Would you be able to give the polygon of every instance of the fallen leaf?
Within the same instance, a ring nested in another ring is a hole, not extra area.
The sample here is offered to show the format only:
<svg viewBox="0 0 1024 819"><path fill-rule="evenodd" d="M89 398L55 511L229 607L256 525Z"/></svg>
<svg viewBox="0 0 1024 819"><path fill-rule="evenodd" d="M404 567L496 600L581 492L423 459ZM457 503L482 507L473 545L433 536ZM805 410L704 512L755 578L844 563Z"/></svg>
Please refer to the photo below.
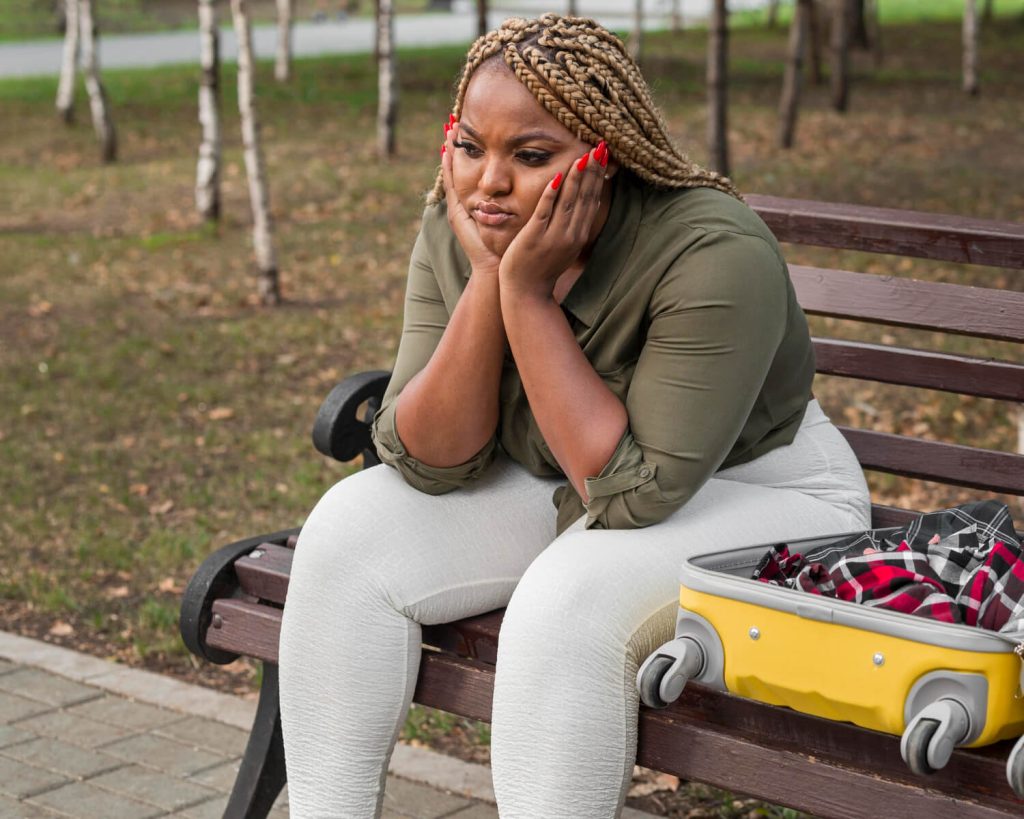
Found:
<svg viewBox="0 0 1024 819"><path fill-rule="evenodd" d="M72 625L64 621L58 620L49 628L49 634L55 636L64 637L69 636L74 633L74 629Z"/></svg>
<svg viewBox="0 0 1024 819"><path fill-rule="evenodd" d="M125 584L120 586L112 587L106 591L106 596L113 599L122 599L129 596L129 587Z"/></svg>
<svg viewBox="0 0 1024 819"><path fill-rule="evenodd" d="M209 411L208 418L213 421L226 420L234 417L234 410L228 407L216 407Z"/></svg>
<svg viewBox="0 0 1024 819"><path fill-rule="evenodd" d="M146 483L134 483L129 486L129 493L143 498L149 494L150 488Z"/></svg>
<svg viewBox="0 0 1024 819"><path fill-rule="evenodd" d="M177 585L176 579L173 577L167 577L158 582L158 590L162 592L169 592L177 594L184 590L182 586Z"/></svg>
<svg viewBox="0 0 1024 819"><path fill-rule="evenodd" d="M157 516L166 514L172 510L174 506L174 500L166 500L166 501L149 506L149 511L151 515Z"/></svg>

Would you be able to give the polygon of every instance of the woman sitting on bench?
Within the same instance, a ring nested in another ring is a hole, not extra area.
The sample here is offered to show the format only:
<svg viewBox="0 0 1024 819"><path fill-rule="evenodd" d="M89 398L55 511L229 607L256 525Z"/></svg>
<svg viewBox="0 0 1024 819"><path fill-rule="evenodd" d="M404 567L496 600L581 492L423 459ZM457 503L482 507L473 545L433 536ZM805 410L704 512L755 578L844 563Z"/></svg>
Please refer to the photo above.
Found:
<svg viewBox="0 0 1024 819"><path fill-rule="evenodd" d="M401 341L391 382L373 427L382 465L353 474L327 492L302 528L294 560L280 644L281 708L293 816L359 818L379 816L389 756L409 708L420 660L420 625L447 622L507 606L500 638L493 703L492 768L499 813L506 819L607 819L619 814L634 767L638 702L633 683L639 661L673 634L680 562L691 553L868 528L868 491L854 454L811 396L813 349L778 244L727 179L695 165L673 145L644 80L616 37L590 20L547 15L535 20L510 19L471 47L444 136L440 172L412 252Z"/></svg>

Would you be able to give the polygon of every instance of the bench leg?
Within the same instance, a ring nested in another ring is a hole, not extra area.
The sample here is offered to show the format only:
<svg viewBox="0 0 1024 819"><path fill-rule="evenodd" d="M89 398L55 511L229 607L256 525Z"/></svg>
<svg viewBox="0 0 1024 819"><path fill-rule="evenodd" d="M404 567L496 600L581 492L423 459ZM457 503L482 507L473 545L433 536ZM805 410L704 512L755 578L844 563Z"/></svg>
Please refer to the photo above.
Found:
<svg viewBox="0 0 1024 819"><path fill-rule="evenodd" d="M279 704L278 665L265 662L257 712L243 759L223 819L265 819L286 782L286 774Z"/></svg>

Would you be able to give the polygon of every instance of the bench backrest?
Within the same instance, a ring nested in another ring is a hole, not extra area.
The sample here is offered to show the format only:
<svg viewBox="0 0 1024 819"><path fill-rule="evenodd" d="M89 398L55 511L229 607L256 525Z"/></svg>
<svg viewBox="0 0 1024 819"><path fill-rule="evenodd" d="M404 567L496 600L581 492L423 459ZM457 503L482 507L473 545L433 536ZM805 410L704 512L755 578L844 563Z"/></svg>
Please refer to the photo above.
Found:
<svg viewBox="0 0 1024 819"><path fill-rule="evenodd" d="M1024 225L952 216L751 195L747 200L782 242L1003 268L1024 269ZM917 280L905 277L791 265L790 271L800 302L808 314L1007 342L1017 354L1024 343L1024 291ZM1024 356L1015 354L1004 360L870 343L815 337L818 373L943 391L1020 403L1024 401ZM848 427L840 427L866 469L1019 496L1024 494L1024 455ZM906 519L899 511L876 507L876 525L888 525Z"/></svg>

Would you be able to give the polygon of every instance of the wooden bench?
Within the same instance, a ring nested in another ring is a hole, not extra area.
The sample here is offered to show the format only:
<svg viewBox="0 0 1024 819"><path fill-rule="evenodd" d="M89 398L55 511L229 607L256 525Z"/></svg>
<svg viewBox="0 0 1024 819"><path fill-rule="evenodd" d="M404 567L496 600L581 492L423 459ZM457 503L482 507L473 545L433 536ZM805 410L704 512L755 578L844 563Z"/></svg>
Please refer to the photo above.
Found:
<svg viewBox="0 0 1024 819"><path fill-rule="evenodd" d="M957 750L947 768L928 779L915 777L901 760L898 738L689 685L680 701L662 711L640 708L638 764L827 817L898 816L991 817L1024 815L1024 803L1010 789L1003 773L1010 742L971 751ZM181 632L192 653L218 664L243 655L263 660L263 677L257 716L226 817L264 817L285 781L277 686L278 637L297 529L232 543L206 559L183 594ZM1007 268L1024 269L1024 225L895 210L750 196L748 201L783 242ZM790 270L801 303L808 314L1024 344L1024 292L793 265ZM1024 371L1018 347L1003 361L822 337L815 340L819 373L1024 403ZM841 428L865 468L988 492L1024 496L1024 456L863 429ZM419 703L478 720L489 721L501 611L423 630L424 651L414 698ZM355 375L335 388L322 407L313 432L317 449L344 462L363 455L364 465L377 464L366 425L387 384L388 372ZM906 522L914 512L875 505L874 526Z"/></svg>

